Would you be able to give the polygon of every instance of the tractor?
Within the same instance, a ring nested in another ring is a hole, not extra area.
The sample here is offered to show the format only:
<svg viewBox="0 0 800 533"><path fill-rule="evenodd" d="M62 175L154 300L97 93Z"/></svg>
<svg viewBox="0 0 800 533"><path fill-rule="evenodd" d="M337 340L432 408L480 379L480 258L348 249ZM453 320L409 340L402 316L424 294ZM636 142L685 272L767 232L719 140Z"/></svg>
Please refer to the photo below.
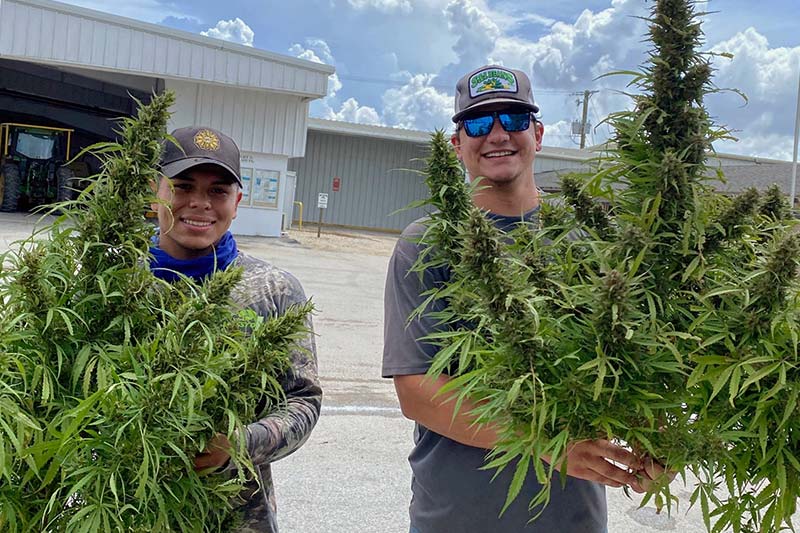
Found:
<svg viewBox="0 0 800 533"><path fill-rule="evenodd" d="M41 205L68 200L71 196L73 171L64 164L69 161L72 136L72 129L13 123L1 123L0 131L0 211L27 211Z"/></svg>

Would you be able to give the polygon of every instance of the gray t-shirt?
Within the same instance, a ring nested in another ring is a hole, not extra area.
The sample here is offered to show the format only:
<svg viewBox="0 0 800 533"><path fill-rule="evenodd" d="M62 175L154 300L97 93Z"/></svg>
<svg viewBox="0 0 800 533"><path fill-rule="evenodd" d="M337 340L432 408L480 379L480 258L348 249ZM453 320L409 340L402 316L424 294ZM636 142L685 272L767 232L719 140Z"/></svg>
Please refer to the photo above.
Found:
<svg viewBox="0 0 800 533"><path fill-rule="evenodd" d="M563 490L558 475L552 479L551 500L540 517L533 523L527 523L540 509L528 510L529 501L541 488L533 473L528 476L519 496L499 518L517 463L509 464L493 481L494 470L482 470L488 450L464 445L416 424L414 436L415 446L409 457L412 473L411 525L421 533L492 533L541 532L602 533L606 531L607 515L604 485L568 477ZM401 375L425 374L437 350L435 346L417 340L438 328L434 320L424 316L408 323L408 317L423 301L422 293L449 280L450 272L448 267L432 268L425 271L421 280L417 272L409 272L422 248L412 240L424 232L425 226L419 220L409 226L398 241L389 264L385 292L384 346L382 376L388 378ZM487 214L499 228L505 229L518 222L521 218ZM433 302L429 311L441 309L445 302ZM531 212L524 217L530 221L537 213Z"/></svg>

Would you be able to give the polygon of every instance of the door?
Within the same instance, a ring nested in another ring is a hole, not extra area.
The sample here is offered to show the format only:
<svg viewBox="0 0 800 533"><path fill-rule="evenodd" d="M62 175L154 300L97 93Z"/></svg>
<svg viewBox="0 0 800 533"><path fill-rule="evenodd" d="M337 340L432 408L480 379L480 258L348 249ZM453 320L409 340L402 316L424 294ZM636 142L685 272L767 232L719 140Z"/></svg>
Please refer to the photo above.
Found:
<svg viewBox="0 0 800 533"><path fill-rule="evenodd" d="M282 232L292 228L292 224L297 177L295 171L287 171L286 173L284 199L282 214L283 225Z"/></svg>

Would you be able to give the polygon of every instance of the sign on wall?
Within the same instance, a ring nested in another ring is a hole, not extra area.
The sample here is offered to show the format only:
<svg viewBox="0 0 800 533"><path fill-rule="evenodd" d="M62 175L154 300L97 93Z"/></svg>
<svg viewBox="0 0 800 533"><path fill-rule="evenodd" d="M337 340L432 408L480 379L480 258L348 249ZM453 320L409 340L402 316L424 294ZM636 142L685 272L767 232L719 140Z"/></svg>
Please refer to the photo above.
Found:
<svg viewBox="0 0 800 533"><path fill-rule="evenodd" d="M242 180L242 197L236 219L232 223L231 229L235 234L279 236L283 228L283 222L287 212L286 201L291 205L294 199L292 185L287 182L286 159L271 154L240 152L240 176Z"/></svg>
<svg viewBox="0 0 800 533"><path fill-rule="evenodd" d="M280 173L276 171L261 169L255 169L252 184L252 206L256 207L273 208L278 208L278 203L279 185Z"/></svg>
<svg viewBox="0 0 800 533"><path fill-rule="evenodd" d="M252 183L253 169L251 168L246 168L242 167L241 170L242 185L242 189L243 197L242 195L241 205L246 206L250 205Z"/></svg>

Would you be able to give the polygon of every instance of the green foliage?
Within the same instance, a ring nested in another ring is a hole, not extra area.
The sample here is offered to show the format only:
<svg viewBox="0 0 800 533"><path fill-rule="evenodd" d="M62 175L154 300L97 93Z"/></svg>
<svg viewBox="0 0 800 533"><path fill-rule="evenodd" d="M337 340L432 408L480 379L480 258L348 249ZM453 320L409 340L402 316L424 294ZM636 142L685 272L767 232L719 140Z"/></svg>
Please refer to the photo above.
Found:
<svg viewBox="0 0 800 533"><path fill-rule="evenodd" d="M448 307L436 317L451 328L428 337L441 346L430 373L446 372L455 378L447 387L475 400L477 421L500 428L501 439L487 467L503 468L516 458L521 459L508 498L515 498L529 466L546 488L532 500L532 506L547 503L554 466L564 460L568 441L616 437L675 471L692 471L700 480L690 500L700 504L709 530L778 532L789 525L800 491L800 415L798 264L800 239L788 217L788 206L777 188L762 197L752 189L733 199L718 195L705 185L705 157L713 141L729 134L714 128L703 106L704 95L714 90L708 56L696 52L703 36L693 0L656 0L650 20L650 37L654 46L647 65L630 82L639 90L633 111L615 113L608 119L616 133L607 153L598 160L595 174L569 177L562 183L567 206L544 205L537 222L523 223L503 236L467 199L470 193L441 132L433 136L427 181L431 191L430 205L435 209L422 241L427 247L415 269L445 263L451 265L452 281L428 296L445 299ZM668 484L662 482L647 496L660 506L672 502ZM539 460L546 455L555 458L548 470Z"/></svg>
<svg viewBox="0 0 800 533"><path fill-rule="evenodd" d="M186 278L172 285L154 278L147 266L152 226L144 220L144 211L154 199L151 185L159 179L157 168L173 94L165 92L139 108L138 117L121 120L121 142L94 146L94 151L103 161L102 171L76 201L59 205L63 214L54 224L3 256L0 285L0 529L5 532L190 531L226 532L236 520L230 503L253 468L239 435L244 435L244 425L265 412L278 409L284 399L277 376L287 368L290 350L303 329L311 304L294 309L278 319L265 320L249 310L237 310L231 296L242 273L238 267L217 273L200 286ZM193 459L215 433L226 434L233 443L234 474L194 472Z"/></svg>

